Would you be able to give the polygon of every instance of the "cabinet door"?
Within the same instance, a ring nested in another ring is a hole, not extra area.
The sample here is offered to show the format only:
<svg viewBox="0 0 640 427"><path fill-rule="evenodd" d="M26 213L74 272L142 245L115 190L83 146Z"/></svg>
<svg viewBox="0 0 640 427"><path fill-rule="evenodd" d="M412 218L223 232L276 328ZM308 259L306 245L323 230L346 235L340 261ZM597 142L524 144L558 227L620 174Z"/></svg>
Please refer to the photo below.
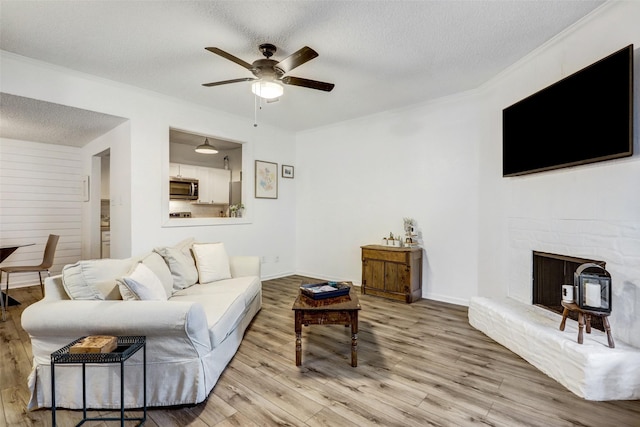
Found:
<svg viewBox="0 0 640 427"><path fill-rule="evenodd" d="M198 179L199 183L198 194L198 201L204 203L211 203L212 199L212 186L210 181L209 170L212 168L204 167L194 167L195 169L194 178Z"/></svg>
<svg viewBox="0 0 640 427"><path fill-rule="evenodd" d="M385 265L385 290L389 292L404 293L407 291L409 280L409 270L406 264L402 264L387 262Z"/></svg>
<svg viewBox="0 0 640 427"><path fill-rule="evenodd" d="M215 203L228 204L229 202L229 185L231 177L230 172L232 171L223 169L211 168L209 171L210 181L212 184L212 189L211 198Z"/></svg>
<svg viewBox="0 0 640 427"><path fill-rule="evenodd" d="M180 173L183 178L196 178L197 174L197 167L192 165L188 165L182 164L180 166Z"/></svg>
<svg viewBox="0 0 640 427"><path fill-rule="evenodd" d="M363 260L363 279L366 285L366 288L377 289L383 290L385 287L385 262L383 261L369 259Z"/></svg>
<svg viewBox="0 0 640 427"><path fill-rule="evenodd" d="M170 170L169 175L171 176L185 178L196 178L197 172L197 166L175 163L170 163Z"/></svg>

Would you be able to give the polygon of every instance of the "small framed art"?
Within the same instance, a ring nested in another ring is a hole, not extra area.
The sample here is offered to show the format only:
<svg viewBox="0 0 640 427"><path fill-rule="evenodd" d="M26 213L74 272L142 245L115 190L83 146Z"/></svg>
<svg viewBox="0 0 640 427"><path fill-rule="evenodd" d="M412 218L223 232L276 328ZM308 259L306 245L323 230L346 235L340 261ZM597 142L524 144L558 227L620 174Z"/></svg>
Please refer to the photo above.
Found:
<svg viewBox="0 0 640 427"><path fill-rule="evenodd" d="M255 160L255 198L264 198L277 199L278 193L278 183L277 170L278 166L277 163Z"/></svg>
<svg viewBox="0 0 640 427"><path fill-rule="evenodd" d="M290 178L290 179L294 178L294 166L286 165L282 165L282 177L285 178Z"/></svg>

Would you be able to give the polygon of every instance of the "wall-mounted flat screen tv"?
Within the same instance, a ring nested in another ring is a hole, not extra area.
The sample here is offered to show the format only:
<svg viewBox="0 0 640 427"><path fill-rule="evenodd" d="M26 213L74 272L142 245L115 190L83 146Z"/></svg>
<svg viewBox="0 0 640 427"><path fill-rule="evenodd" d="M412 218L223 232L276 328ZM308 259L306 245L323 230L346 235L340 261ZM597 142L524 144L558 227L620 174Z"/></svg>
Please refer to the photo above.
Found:
<svg viewBox="0 0 640 427"><path fill-rule="evenodd" d="M633 44L622 49L536 93L508 107L503 110L503 176L508 177L629 156L633 155Z"/></svg>

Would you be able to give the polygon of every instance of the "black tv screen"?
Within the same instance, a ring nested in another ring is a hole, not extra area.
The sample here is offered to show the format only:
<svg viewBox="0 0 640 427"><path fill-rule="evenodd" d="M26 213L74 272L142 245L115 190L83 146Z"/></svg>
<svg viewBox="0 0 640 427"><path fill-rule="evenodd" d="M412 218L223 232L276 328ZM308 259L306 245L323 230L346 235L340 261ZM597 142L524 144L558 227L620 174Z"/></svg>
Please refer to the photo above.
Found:
<svg viewBox="0 0 640 427"><path fill-rule="evenodd" d="M538 92L508 107L503 110L503 176L513 176L629 156L633 155L633 44L622 49Z"/></svg>

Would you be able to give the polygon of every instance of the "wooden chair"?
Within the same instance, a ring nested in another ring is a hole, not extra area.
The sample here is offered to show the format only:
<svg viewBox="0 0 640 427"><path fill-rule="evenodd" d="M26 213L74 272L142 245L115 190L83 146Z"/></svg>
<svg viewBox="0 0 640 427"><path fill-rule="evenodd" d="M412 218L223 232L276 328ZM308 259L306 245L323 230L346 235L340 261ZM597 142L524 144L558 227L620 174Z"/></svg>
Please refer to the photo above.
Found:
<svg viewBox="0 0 640 427"><path fill-rule="evenodd" d="M12 266L0 267L0 285L2 280L2 272L6 272L5 300L3 306L3 319L4 317L4 313L9 304L9 296L8 292L9 288L9 282L10 274L13 273L38 272L42 294L44 297L44 288L42 276L42 272L46 272L50 277L50 272L49 270L53 264L57 244L60 236L56 235L50 234L47 241L44 252L43 260L41 264L33 266Z"/></svg>
<svg viewBox="0 0 640 427"><path fill-rule="evenodd" d="M6 311L4 303L4 297L3 299L1 294L0 296L0 309L2 314L1 315L2 321L5 321L6 319Z"/></svg>

